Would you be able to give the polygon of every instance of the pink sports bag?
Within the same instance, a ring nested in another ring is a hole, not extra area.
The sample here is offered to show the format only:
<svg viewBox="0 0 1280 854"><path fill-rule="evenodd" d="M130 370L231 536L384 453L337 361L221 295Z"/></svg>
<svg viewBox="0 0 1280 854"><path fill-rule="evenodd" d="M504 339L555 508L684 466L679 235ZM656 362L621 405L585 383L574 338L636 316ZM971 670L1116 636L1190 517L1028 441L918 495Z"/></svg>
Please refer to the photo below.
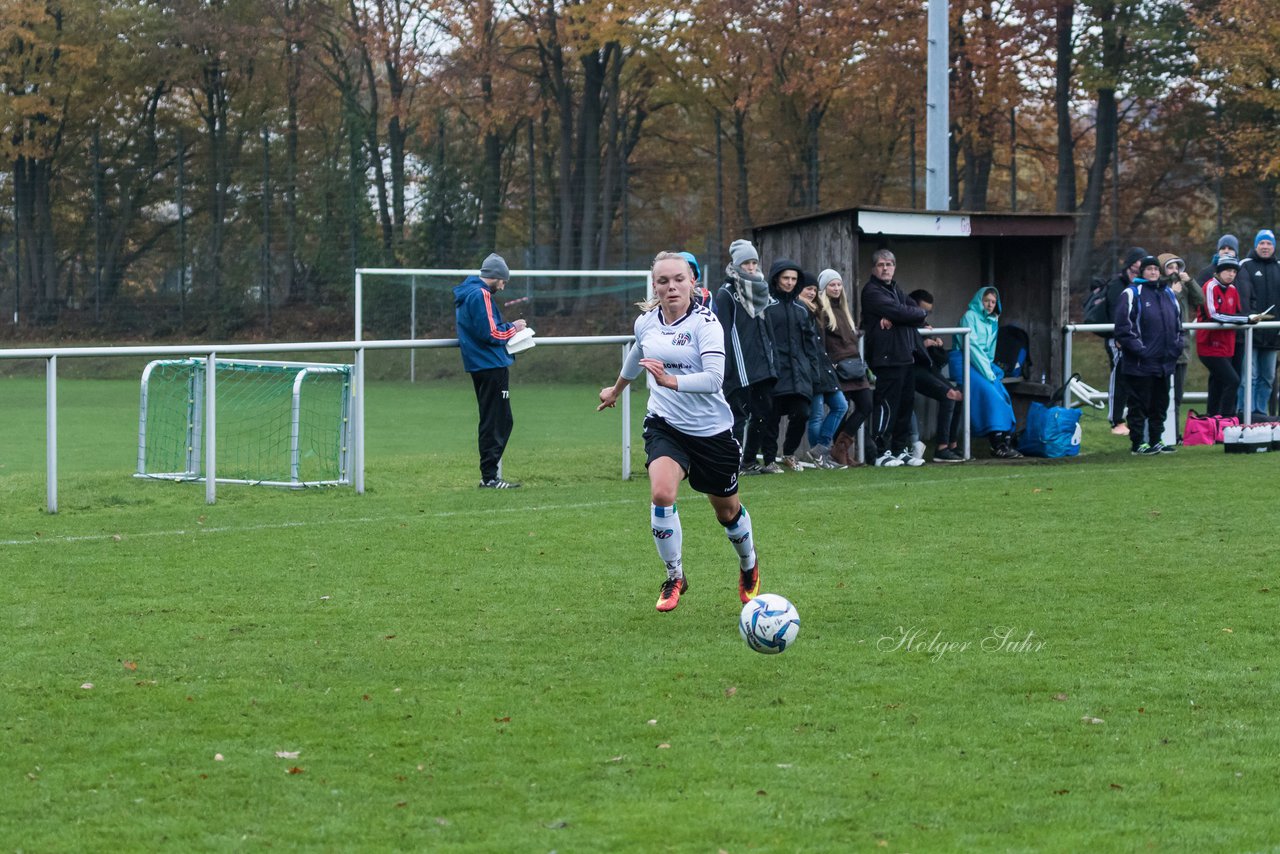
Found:
<svg viewBox="0 0 1280 854"><path fill-rule="evenodd" d="M1234 417L1218 416L1203 416L1198 414L1193 410L1189 410L1187 416L1183 434L1183 444L1187 446L1221 444L1223 440L1223 433L1226 427L1240 425L1239 419Z"/></svg>

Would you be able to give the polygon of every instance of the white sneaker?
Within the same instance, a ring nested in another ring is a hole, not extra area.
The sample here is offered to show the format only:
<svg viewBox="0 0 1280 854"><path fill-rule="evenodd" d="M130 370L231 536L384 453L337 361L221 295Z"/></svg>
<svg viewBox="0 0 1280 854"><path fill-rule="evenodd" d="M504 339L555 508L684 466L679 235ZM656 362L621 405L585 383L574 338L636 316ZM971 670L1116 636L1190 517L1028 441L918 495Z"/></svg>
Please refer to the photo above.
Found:
<svg viewBox="0 0 1280 854"><path fill-rule="evenodd" d="M895 467L903 465L903 461L898 457L893 455L891 451L887 451L875 459L874 466L879 467Z"/></svg>
<svg viewBox="0 0 1280 854"><path fill-rule="evenodd" d="M913 445L911 451L911 456L917 459L923 460L927 449L926 445L921 441L916 441Z"/></svg>
<svg viewBox="0 0 1280 854"><path fill-rule="evenodd" d="M925 462L922 456L920 457L915 456L912 450L903 450L898 457L901 464L916 467L922 466Z"/></svg>

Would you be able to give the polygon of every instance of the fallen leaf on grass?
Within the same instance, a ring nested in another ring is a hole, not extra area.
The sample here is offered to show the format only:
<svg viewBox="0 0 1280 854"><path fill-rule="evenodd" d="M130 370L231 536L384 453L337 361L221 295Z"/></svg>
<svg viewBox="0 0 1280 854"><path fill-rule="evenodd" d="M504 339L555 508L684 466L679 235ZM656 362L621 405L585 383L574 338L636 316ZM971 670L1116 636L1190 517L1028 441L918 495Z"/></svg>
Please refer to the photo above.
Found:
<svg viewBox="0 0 1280 854"><path fill-rule="evenodd" d="M113 542L122 542L122 536L118 534L114 534L111 538Z"/></svg>
<svg viewBox="0 0 1280 854"><path fill-rule="evenodd" d="M1081 718L1081 721L1091 725L1096 725L1103 724L1105 720L1087 715Z"/></svg>
<svg viewBox="0 0 1280 854"><path fill-rule="evenodd" d="M86 682L81 684L80 688L86 690L91 690L94 688L94 684L90 682Z"/></svg>
<svg viewBox="0 0 1280 854"><path fill-rule="evenodd" d="M291 775L304 774L304 769L295 766L288 769L287 773Z"/></svg>
<svg viewBox="0 0 1280 854"><path fill-rule="evenodd" d="M1229 628L1223 628L1222 631L1224 633L1233 633L1233 629Z"/></svg>
<svg viewBox="0 0 1280 854"><path fill-rule="evenodd" d="M660 743L657 747L657 749L668 749L672 746L668 743Z"/></svg>
<svg viewBox="0 0 1280 854"><path fill-rule="evenodd" d="M1069 699L1069 695L1062 693L1058 693L1053 695L1052 699L1056 701L1062 702Z"/></svg>
<svg viewBox="0 0 1280 854"><path fill-rule="evenodd" d="M756 795L761 796L767 796L767 792L765 790L761 789L756 791Z"/></svg>
<svg viewBox="0 0 1280 854"><path fill-rule="evenodd" d="M1062 789L1058 790L1054 790L1054 795L1064 795L1070 792L1068 789Z"/></svg>
<svg viewBox="0 0 1280 854"><path fill-rule="evenodd" d="M658 720L654 719L649 719L646 723L651 726L656 726Z"/></svg>
<svg viewBox="0 0 1280 854"><path fill-rule="evenodd" d="M214 761L218 761L219 762L224 761L224 756L220 753L216 753L214 757Z"/></svg>
<svg viewBox="0 0 1280 854"><path fill-rule="evenodd" d="M494 718L494 722L501 723L508 723L512 720L510 716L505 716L498 718Z"/></svg>
<svg viewBox="0 0 1280 854"><path fill-rule="evenodd" d="M737 690L736 686L731 686L726 688L724 693L726 697L732 697L736 694Z"/></svg>
<svg viewBox="0 0 1280 854"><path fill-rule="evenodd" d="M130 660L126 660L121 663L125 669L131 671L135 671L139 668L136 662Z"/></svg>
<svg viewBox="0 0 1280 854"><path fill-rule="evenodd" d="M403 801L399 802L398 801L395 805L396 808L402 808L407 806L407 802Z"/></svg>
<svg viewBox="0 0 1280 854"><path fill-rule="evenodd" d="M299 758L300 751L276 751L274 755L278 758L293 759Z"/></svg>
<svg viewBox="0 0 1280 854"><path fill-rule="evenodd" d="M624 760L624 756L620 755L612 757L607 761L617 763L615 762L620 762Z"/></svg>
<svg viewBox="0 0 1280 854"><path fill-rule="evenodd" d="M1124 787L1122 785L1111 783L1110 788L1114 790L1123 790Z"/></svg>
<svg viewBox="0 0 1280 854"><path fill-rule="evenodd" d="M547 824L545 828L552 829L563 829L569 827L569 822L561 820Z"/></svg>

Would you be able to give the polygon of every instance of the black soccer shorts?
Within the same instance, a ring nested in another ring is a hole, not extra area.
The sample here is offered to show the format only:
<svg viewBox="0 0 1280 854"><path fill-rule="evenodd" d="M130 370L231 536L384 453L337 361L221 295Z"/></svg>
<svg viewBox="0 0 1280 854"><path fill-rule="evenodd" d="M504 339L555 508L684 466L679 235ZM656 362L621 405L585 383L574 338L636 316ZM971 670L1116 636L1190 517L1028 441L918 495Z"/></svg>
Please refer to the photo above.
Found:
<svg viewBox="0 0 1280 854"><path fill-rule="evenodd" d="M646 454L646 467L659 457L668 457L676 461L684 470L690 485L693 489L704 494L730 497L738 492L738 473L741 455L740 446L729 430L709 437L692 436L676 429L659 416L650 414L645 417L643 434Z"/></svg>

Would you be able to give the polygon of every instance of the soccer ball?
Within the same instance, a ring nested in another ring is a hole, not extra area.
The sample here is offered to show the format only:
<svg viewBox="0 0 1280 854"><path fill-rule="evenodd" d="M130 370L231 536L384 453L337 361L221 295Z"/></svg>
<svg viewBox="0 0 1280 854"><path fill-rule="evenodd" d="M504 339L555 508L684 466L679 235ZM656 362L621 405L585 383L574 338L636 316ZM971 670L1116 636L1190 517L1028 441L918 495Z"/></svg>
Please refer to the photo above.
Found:
<svg viewBox="0 0 1280 854"><path fill-rule="evenodd" d="M765 593L754 598L742 607L739 625L740 633L750 648L762 654L775 654L783 652L796 640L800 625L800 618L792 603L780 595Z"/></svg>

